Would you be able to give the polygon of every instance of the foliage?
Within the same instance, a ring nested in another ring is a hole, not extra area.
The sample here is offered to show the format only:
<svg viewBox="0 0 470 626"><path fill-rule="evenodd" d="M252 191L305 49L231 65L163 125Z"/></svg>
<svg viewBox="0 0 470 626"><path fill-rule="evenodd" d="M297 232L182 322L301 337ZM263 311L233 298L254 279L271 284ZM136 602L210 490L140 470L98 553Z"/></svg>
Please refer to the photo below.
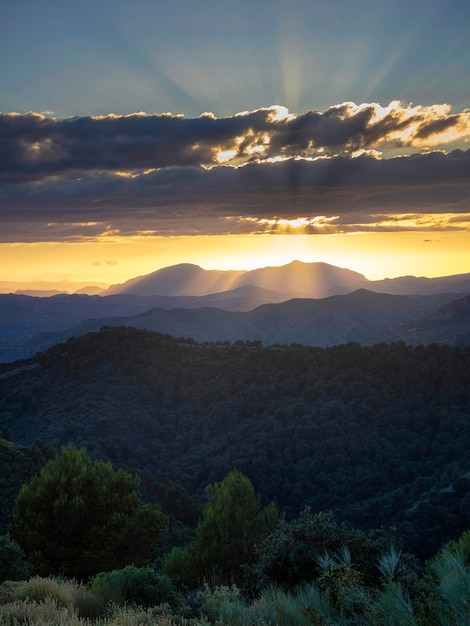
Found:
<svg viewBox="0 0 470 626"><path fill-rule="evenodd" d="M196 528L195 539L189 547L177 548L164 563L168 572L183 582L194 584L194 575L201 581L205 575L211 581L225 582L240 581L243 568L251 564L256 557L255 547L264 537L277 520L277 511L273 506L262 507L250 480L240 472L231 471L222 482L208 485L206 489L207 501L203 509L201 518Z"/></svg>
<svg viewBox="0 0 470 626"><path fill-rule="evenodd" d="M394 580L397 576L405 567L401 557L401 551L397 550L395 546L391 546L388 551L380 555L378 564L377 566L380 572L385 579L390 582Z"/></svg>
<svg viewBox="0 0 470 626"><path fill-rule="evenodd" d="M470 591L470 564L468 560L468 554L466 550L468 538L467 533L461 544L454 542L444 547L429 564L429 571L436 579L440 602L439 610L444 617L442 624L470 624L470 607L469 603Z"/></svg>
<svg viewBox="0 0 470 626"><path fill-rule="evenodd" d="M404 549L415 552L422 559L430 557L446 541L456 538L470 526L470 481L465 476L470 469L470 350L437 345L411 347L403 343L362 346L353 343L326 349L297 345L262 346L259 342L202 343L130 328L110 328L66 341L34 359L35 368L0 379L0 424L7 426L14 440L30 446L37 437L60 444L86 445L93 458L109 458L115 464L136 468L163 482L177 482L194 496L203 492L206 485L219 481L234 467L249 478L265 503L275 500L288 517L296 516L306 504L314 511L333 510L336 517L364 529L393 525L405 540ZM194 504L182 497L173 513L188 523L196 518Z"/></svg>
<svg viewBox="0 0 470 626"><path fill-rule="evenodd" d="M258 547L258 558L251 570L252 581L259 589L274 584L290 589L318 578L330 568L342 563L348 570L346 555L353 559L356 570L360 572L368 584L377 584L379 574L376 565L389 540L385 534L365 532L337 522L331 513L313 514L307 507L296 520L282 521L272 534L265 539Z"/></svg>
<svg viewBox="0 0 470 626"><path fill-rule="evenodd" d="M11 527L11 535L25 551L33 573L44 575L57 574L84 579L104 569L123 566L133 561L137 564L144 564L154 553L157 543L167 526L167 518L162 514L158 505L139 506L138 483L132 475L122 470L114 471L110 462L97 461L93 463L84 449L77 450L70 446L65 446L61 455L51 461L27 484L23 486L17 499Z"/></svg>
<svg viewBox="0 0 470 626"><path fill-rule="evenodd" d="M147 607L154 606L166 603L175 607L179 602L179 597L169 577L163 573L149 567L138 567L130 565L122 569L98 574L90 580L89 587L92 592L117 604L123 605L127 603Z"/></svg>
<svg viewBox="0 0 470 626"><path fill-rule="evenodd" d="M176 596L167 579L163 584L161 574L149 568L130 567L98 575L87 585L68 580L34 577L27 581L5 583L0 588L0 626L19 626L26 623L32 626L126 626L398 626L463 626L470 623L468 599L470 594L470 571L462 548L445 546L428 565L434 577L427 580L429 590L425 598L418 599L411 597L405 584L390 579L388 568L378 585L367 584L355 569L354 556L344 546L335 553L324 553L320 559L321 571L318 583L307 583L288 591L272 584L254 596L245 595L239 586L205 585L197 595L192 614L189 607L177 603L156 605L163 597L154 595L156 588L170 590L170 595ZM119 590L118 604L104 603L103 589ZM397 551L389 550L387 554L395 564L400 561Z"/></svg>
<svg viewBox="0 0 470 626"><path fill-rule="evenodd" d="M220 616L224 606L228 604L233 606L234 603L242 602L242 596L239 588L234 584L229 586L223 585L217 585L211 588L206 581L202 590L198 592L196 599L196 603L198 607L199 613L206 617L211 621L216 621Z"/></svg>
<svg viewBox="0 0 470 626"><path fill-rule="evenodd" d="M46 577L35 576L28 579L7 587L5 595L1 599L11 601L23 600L33 602L43 602L47 599L53 600L58 606L67 607L75 606L76 599L83 586L72 581L66 580L62 580Z"/></svg>
<svg viewBox="0 0 470 626"><path fill-rule="evenodd" d="M7 527L11 520L15 500L21 487L25 482L29 481L35 472L36 466L30 451L11 442L3 438L0 438L0 535L6 532Z"/></svg>
<svg viewBox="0 0 470 626"><path fill-rule="evenodd" d="M15 581L27 578L29 572L27 563L25 559L25 553L19 545L11 539L9 535L0 536L0 583L6 580Z"/></svg>

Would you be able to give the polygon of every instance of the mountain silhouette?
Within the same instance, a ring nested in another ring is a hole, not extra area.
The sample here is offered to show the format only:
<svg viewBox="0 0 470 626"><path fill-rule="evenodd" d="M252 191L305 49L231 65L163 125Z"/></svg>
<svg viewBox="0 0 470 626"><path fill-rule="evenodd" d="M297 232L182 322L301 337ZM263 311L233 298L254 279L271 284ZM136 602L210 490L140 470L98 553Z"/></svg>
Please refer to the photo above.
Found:
<svg viewBox="0 0 470 626"><path fill-rule="evenodd" d="M112 286L101 295L125 294L182 296L187 295L201 296L217 292L226 291L249 285L287 294L285 299L296 297L322 298L332 295L350 292L358 288L367 286L368 280L361 274L324 263L304 263L297 260L279 267L268 267L247 271L239 271L205 270L194 264L181 264L160 269L150 274L132 279L122 284Z"/></svg>
<svg viewBox="0 0 470 626"><path fill-rule="evenodd" d="M131 279L120 285L114 285L104 291L101 295L128 294L134 294L143 296L156 295L179 296L200 296L229 290L237 286L236 281L244 272L240 271L206 270L194 264L185 263L163 268L149 274Z"/></svg>
<svg viewBox="0 0 470 626"><path fill-rule="evenodd" d="M321 262L306 263L299 261L294 261L288 264L277 267L267 267L246 271L205 270L199 266L191 264L181 264L160 269L147 275L134 278L121 284L111 286L100 295L131 294L143 296L157 295L174 296L200 296L231 290L250 285L284 294L284 300L295 298L323 298L335 295L347 294L361 288L376 292L398 295L416 295L437 294L446 292L462 295L470 292L470 273L432 278L409 276L379 280L370 280L360 273Z"/></svg>
<svg viewBox="0 0 470 626"><path fill-rule="evenodd" d="M45 349L72 336L78 336L104 327L128 326L155 331L179 337L189 337L198 341L218 341L257 340L267 345L296 343L325 347L350 342L369 344L379 340L385 331L427 315L437 310L443 302L449 302L450 296L401 296L377 293L362 289L346 295L332 296L322 299L293 299L282 303L262 305L250 311L229 311L214 307L165 309L157 308L129 317L112 317L85 321L60 333L49 333L33 337L28 343L31 353Z"/></svg>

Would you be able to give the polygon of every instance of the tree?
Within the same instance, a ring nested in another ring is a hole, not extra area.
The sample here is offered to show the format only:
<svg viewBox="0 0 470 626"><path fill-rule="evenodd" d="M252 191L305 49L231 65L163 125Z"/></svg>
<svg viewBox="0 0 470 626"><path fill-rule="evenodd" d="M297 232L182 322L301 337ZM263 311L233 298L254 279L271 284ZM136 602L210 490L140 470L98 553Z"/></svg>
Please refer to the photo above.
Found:
<svg viewBox="0 0 470 626"><path fill-rule="evenodd" d="M59 574L84 580L101 571L120 568L130 563L137 565L147 564L168 524L168 518L162 513L158 504L139 506L139 484L136 478L124 470L114 470L110 462L98 461L93 463L83 448L78 450L69 445L62 449L62 454L49 462L30 482L22 487L17 498L10 531L12 538L25 550L32 573L46 576Z"/></svg>
<svg viewBox="0 0 470 626"><path fill-rule="evenodd" d="M172 576L189 585L195 585L204 578L221 583L239 582L242 574L242 566L250 564L256 559L255 545L261 542L278 518L278 511L273 505L263 508L250 480L240 472L231 471L222 482L206 486L207 502L203 509L202 516L197 526L195 539L189 546L174 548L165 562L166 571Z"/></svg>
<svg viewBox="0 0 470 626"><path fill-rule="evenodd" d="M377 585L380 579L377 565L380 557L386 550L391 541L391 536L381 531L367 533L359 529L338 523L330 512L321 512L314 515L307 506L298 517L290 521L281 520L277 527L258 547L259 558L250 571L255 586L260 589L274 585L290 589L319 578L323 571L319 561L324 555L328 555L334 560L339 560L332 555L341 555L345 549L350 553L356 568L364 578L366 584Z"/></svg>
<svg viewBox="0 0 470 626"><path fill-rule="evenodd" d="M15 581L24 579L28 577L28 569L24 553L20 546L16 543L7 535L2 535L0 538L0 584L7 580L11 580Z"/></svg>
<svg viewBox="0 0 470 626"><path fill-rule="evenodd" d="M4 426L1 433L0 437L7 441L11 441L11 434L9 428L6 426Z"/></svg>

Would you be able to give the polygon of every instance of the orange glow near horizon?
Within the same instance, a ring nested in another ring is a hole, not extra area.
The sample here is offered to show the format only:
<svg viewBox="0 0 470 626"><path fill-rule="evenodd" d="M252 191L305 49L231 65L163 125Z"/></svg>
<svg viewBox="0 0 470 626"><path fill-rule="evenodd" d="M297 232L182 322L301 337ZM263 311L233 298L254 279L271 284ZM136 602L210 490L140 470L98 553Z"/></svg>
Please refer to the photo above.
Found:
<svg viewBox="0 0 470 626"><path fill-rule="evenodd" d="M433 277L470 272L470 233L465 231L378 233L322 235L293 234L172 237L160 238L154 237L114 238L112 242L0 244L1 281L33 284L39 281L62 281L113 284L123 282L131 278L150 273L162 267L183 263L194 263L206 269L239 269L246 270L269 266L280 266L295 260L306 262L323 262L360 272L370 280L407 275Z"/></svg>

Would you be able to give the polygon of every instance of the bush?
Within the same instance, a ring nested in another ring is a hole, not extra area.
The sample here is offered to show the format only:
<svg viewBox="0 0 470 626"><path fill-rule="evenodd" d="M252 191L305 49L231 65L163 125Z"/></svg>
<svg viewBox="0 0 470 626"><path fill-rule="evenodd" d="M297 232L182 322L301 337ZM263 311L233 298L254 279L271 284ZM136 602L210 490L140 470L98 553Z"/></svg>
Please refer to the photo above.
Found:
<svg viewBox="0 0 470 626"><path fill-rule="evenodd" d="M47 578L37 576L18 583L10 589L10 600L24 600L37 603L41 603L52 599L59 607L74 607L79 585L72 581L62 581L52 578Z"/></svg>
<svg viewBox="0 0 470 626"><path fill-rule="evenodd" d="M0 583L6 580L18 581L27 578L28 574L28 568L22 548L7 535L3 536L0 536Z"/></svg>
<svg viewBox="0 0 470 626"><path fill-rule="evenodd" d="M212 588L206 583L202 591L197 594L196 601L199 606L199 612L211 621L215 621L221 616L222 607L228 606L232 607L240 602L240 591L234 583L231 587L220 585Z"/></svg>
<svg viewBox="0 0 470 626"><path fill-rule="evenodd" d="M92 578L89 585L91 591L109 602L121 605L128 603L145 607L157 606L161 604L168 604L175 607L179 602L179 597L170 579L166 574L158 572L152 568L146 567L128 566L122 569L101 573Z"/></svg>
<svg viewBox="0 0 470 626"><path fill-rule="evenodd" d="M16 601L4 606L0 606L0 624L11 626L21 625L42 626L85 626L84 622L80 619L73 608L65 607L59 607L51 597L38 604L38 603L23 601Z"/></svg>

